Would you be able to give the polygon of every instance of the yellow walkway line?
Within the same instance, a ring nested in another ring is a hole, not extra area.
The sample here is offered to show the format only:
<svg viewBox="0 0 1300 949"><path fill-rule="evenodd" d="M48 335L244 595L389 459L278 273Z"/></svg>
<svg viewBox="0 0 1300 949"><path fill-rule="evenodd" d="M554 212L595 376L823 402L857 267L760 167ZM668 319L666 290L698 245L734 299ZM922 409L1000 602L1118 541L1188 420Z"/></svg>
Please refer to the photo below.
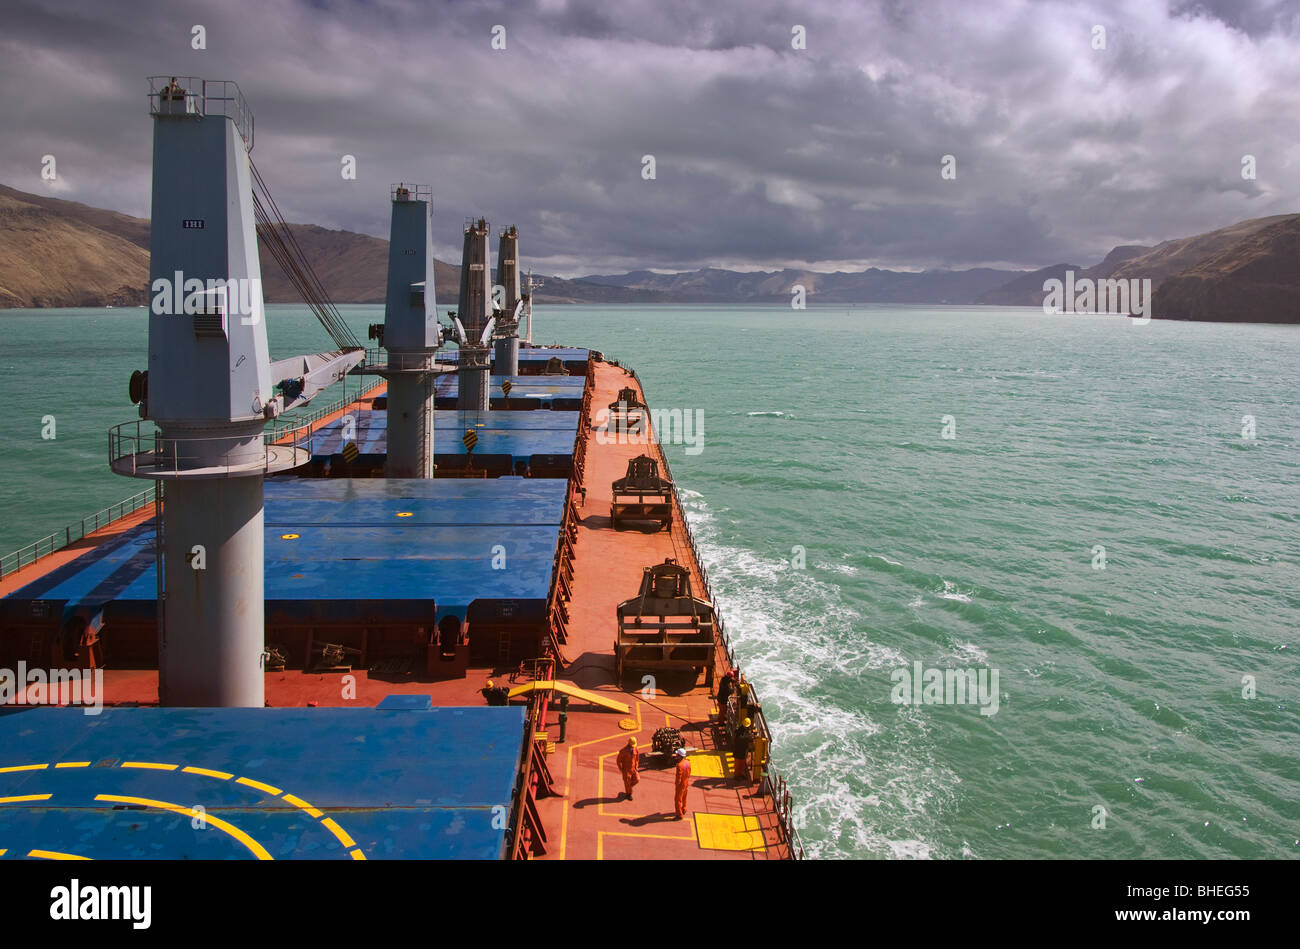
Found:
<svg viewBox="0 0 1300 949"><path fill-rule="evenodd" d="M626 739L629 735L638 735L642 729L641 710L641 704L637 703L635 710L638 729L633 732L627 732L621 731L614 734L567 746L566 753L565 793L568 796L572 790L572 772L573 754L578 748L616 738ZM559 857L560 861L566 859L567 847L567 834L569 815L572 805L567 802L562 811L561 843Z"/></svg>

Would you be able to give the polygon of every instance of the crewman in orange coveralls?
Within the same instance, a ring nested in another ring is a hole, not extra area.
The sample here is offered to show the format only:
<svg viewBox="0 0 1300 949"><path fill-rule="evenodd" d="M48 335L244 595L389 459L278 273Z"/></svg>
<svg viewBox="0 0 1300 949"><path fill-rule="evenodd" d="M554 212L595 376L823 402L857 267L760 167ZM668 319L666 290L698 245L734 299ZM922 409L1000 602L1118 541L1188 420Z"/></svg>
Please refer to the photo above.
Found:
<svg viewBox="0 0 1300 949"><path fill-rule="evenodd" d="M675 801L676 819L681 820L685 816L687 804L687 794L691 772L691 768L685 748L678 748L675 753L677 757L677 764L675 770Z"/></svg>
<svg viewBox="0 0 1300 949"><path fill-rule="evenodd" d="M638 767L639 761L639 755L637 751L637 738L629 737L626 745L619 751L616 760L624 784L626 797L629 801L633 799L633 788L639 781Z"/></svg>

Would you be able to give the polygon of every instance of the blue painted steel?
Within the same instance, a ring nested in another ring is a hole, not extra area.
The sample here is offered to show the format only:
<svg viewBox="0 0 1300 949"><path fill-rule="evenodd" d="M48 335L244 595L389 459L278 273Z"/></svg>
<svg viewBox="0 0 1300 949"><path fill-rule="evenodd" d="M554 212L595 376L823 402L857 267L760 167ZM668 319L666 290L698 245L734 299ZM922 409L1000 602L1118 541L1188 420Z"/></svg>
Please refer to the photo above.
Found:
<svg viewBox="0 0 1300 949"><path fill-rule="evenodd" d="M521 361L546 363L551 357L557 357L566 363L575 362L586 362L590 356L590 350L582 348L572 348L566 347L541 349L527 346L521 343L519 357ZM450 350L438 354L437 361L455 363L457 359L456 350Z"/></svg>
<svg viewBox="0 0 1300 949"><path fill-rule="evenodd" d="M429 709L433 707L432 696L427 694L394 694L385 697L375 708L382 709L395 709L418 710Z"/></svg>
<svg viewBox="0 0 1300 949"><path fill-rule="evenodd" d="M0 797L50 794L47 800L0 803L0 841L13 858L38 849L99 859L253 859L253 850L213 821L197 829L192 817L149 806L102 800L97 795L137 798L195 808L246 833L274 858L353 859L354 849L369 859L498 859L504 855L505 831L524 734L523 706L459 708L255 709L107 708L92 717L73 707L0 710L0 769L44 763L42 770L0 771ZM174 766L166 770L126 766L132 762ZM270 790L238 781L241 777L270 786ZM217 776L186 771L187 767L219 772ZM79 762L89 766L54 768L54 764ZM351 845L324 822L331 819Z"/></svg>
<svg viewBox="0 0 1300 949"><path fill-rule="evenodd" d="M585 376L546 376L531 375L527 376L491 376L491 398L504 398L500 383L508 377L512 383L511 400L525 396L529 392L550 394L581 398L585 383ZM436 387L437 395L450 395L456 392L457 383L454 375L443 375L437 378Z"/></svg>
<svg viewBox="0 0 1300 949"><path fill-rule="evenodd" d="M575 411L533 412L464 412L453 410L440 410L435 413L436 436L434 449L438 455L463 455L467 453L460 436L472 427L480 437L474 451L475 456L509 455L513 461L526 461L533 455L544 454L566 456L571 455L580 413ZM353 441L362 455L383 455L387 450L387 410L369 410L352 413ZM343 447L343 419L323 425L312 437L312 457L322 458L340 454Z"/></svg>
<svg viewBox="0 0 1300 949"><path fill-rule="evenodd" d="M512 600L523 616L543 611L567 492L566 481L537 479L469 480L271 479L266 482L265 593L268 615L287 620L320 616L342 619L355 615L379 620L428 616L436 604L437 616L464 616L471 601ZM150 619L156 599L152 524L150 520L0 600L0 619L28 619L33 601L44 601L65 620L78 611L88 618L102 609L108 622L115 618ZM493 569L502 552L510 569Z"/></svg>

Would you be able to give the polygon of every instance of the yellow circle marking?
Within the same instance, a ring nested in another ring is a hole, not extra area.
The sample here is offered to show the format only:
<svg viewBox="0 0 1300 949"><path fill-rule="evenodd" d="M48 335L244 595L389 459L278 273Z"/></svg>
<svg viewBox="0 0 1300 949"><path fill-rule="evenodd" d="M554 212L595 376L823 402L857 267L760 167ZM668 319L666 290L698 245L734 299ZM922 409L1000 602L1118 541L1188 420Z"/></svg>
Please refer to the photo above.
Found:
<svg viewBox="0 0 1300 949"><path fill-rule="evenodd" d="M395 516L404 518L413 516L413 512L398 512Z"/></svg>
<svg viewBox="0 0 1300 949"><path fill-rule="evenodd" d="M149 762L123 762L118 766L142 769L176 771L211 777L221 780L230 780L262 791L273 797L282 795L281 799L302 810L318 821L337 838L347 851L353 860L366 860L365 856L354 840L331 818L324 817L324 813L304 800L268 784L244 777L237 778L231 773L190 766ZM156 806L197 817L197 812L175 805L144 799L98 795L95 800L108 800ZM262 849L252 838L218 818L205 814L202 818L241 839L247 836L246 847ZM0 803L48 800L53 794L39 794L5 798L0 798ZM0 773L42 770L50 767L47 763L0 768ZM51 851L33 851L30 855L56 854L49 859L91 859L70 855L58 855ZM89 767L90 762L57 763L54 767ZM258 859L273 859L268 855ZM7 851L0 849L0 857Z"/></svg>
<svg viewBox="0 0 1300 949"><path fill-rule="evenodd" d="M300 535L296 533L287 533L281 535L281 539L292 540L299 539Z"/></svg>
<svg viewBox="0 0 1300 949"><path fill-rule="evenodd" d="M626 718L619 721L619 727L624 730L634 730L638 727L635 719L630 718Z"/></svg>
<svg viewBox="0 0 1300 949"><path fill-rule="evenodd" d="M326 817L320 822L329 829L343 844L345 848L350 848L355 847L355 841L331 818Z"/></svg>
<svg viewBox="0 0 1300 949"><path fill-rule="evenodd" d="M276 796L280 795L282 790L273 786L244 777L240 777L236 779L236 783L252 787L262 791L272 796Z"/></svg>
<svg viewBox="0 0 1300 949"><path fill-rule="evenodd" d="M217 778L223 780L229 780L234 777L233 774L229 773L212 770L190 766L187 766L182 769L183 772Z"/></svg>
<svg viewBox="0 0 1300 949"><path fill-rule="evenodd" d="M102 795L96 795L95 800L140 805L156 808L194 818L198 818L237 839L260 860L272 860L270 853L248 834L228 822L204 812L172 803L142 798L114 795Z"/></svg>
<svg viewBox="0 0 1300 949"><path fill-rule="evenodd" d="M318 819L324 816L323 812L313 807L306 802L292 794L286 793L283 796L283 800L305 811L311 816Z"/></svg>

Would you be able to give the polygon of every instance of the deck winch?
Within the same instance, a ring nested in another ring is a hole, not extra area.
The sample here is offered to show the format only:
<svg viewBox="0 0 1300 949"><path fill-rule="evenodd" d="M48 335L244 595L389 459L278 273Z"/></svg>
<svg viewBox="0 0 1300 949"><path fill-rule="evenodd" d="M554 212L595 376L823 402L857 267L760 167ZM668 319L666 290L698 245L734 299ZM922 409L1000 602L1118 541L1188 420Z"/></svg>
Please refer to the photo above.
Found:
<svg viewBox="0 0 1300 949"><path fill-rule="evenodd" d="M631 670L667 673L691 673L692 681L713 661L715 645L715 613L713 605L707 600L693 596L689 571L668 557L663 563L644 568L639 595L617 606L618 634L615 650L619 680Z"/></svg>
<svg viewBox="0 0 1300 949"><path fill-rule="evenodd" d="M672 482L660 476L658 461L646 454L629 460L626 476L612 482L612 498L610 512L611 526L617 530L621 521L656 521L662 529L670 528L672 520Z"/></svg>
<svg viewBox="0 0 1300 949"><path fill-rule="evenodd" d="M625 387L620 390L617 399L608 405L608 429L617 434L644 434L649 412L648 406L641 400L636 389L631 387Z"/></svg>

